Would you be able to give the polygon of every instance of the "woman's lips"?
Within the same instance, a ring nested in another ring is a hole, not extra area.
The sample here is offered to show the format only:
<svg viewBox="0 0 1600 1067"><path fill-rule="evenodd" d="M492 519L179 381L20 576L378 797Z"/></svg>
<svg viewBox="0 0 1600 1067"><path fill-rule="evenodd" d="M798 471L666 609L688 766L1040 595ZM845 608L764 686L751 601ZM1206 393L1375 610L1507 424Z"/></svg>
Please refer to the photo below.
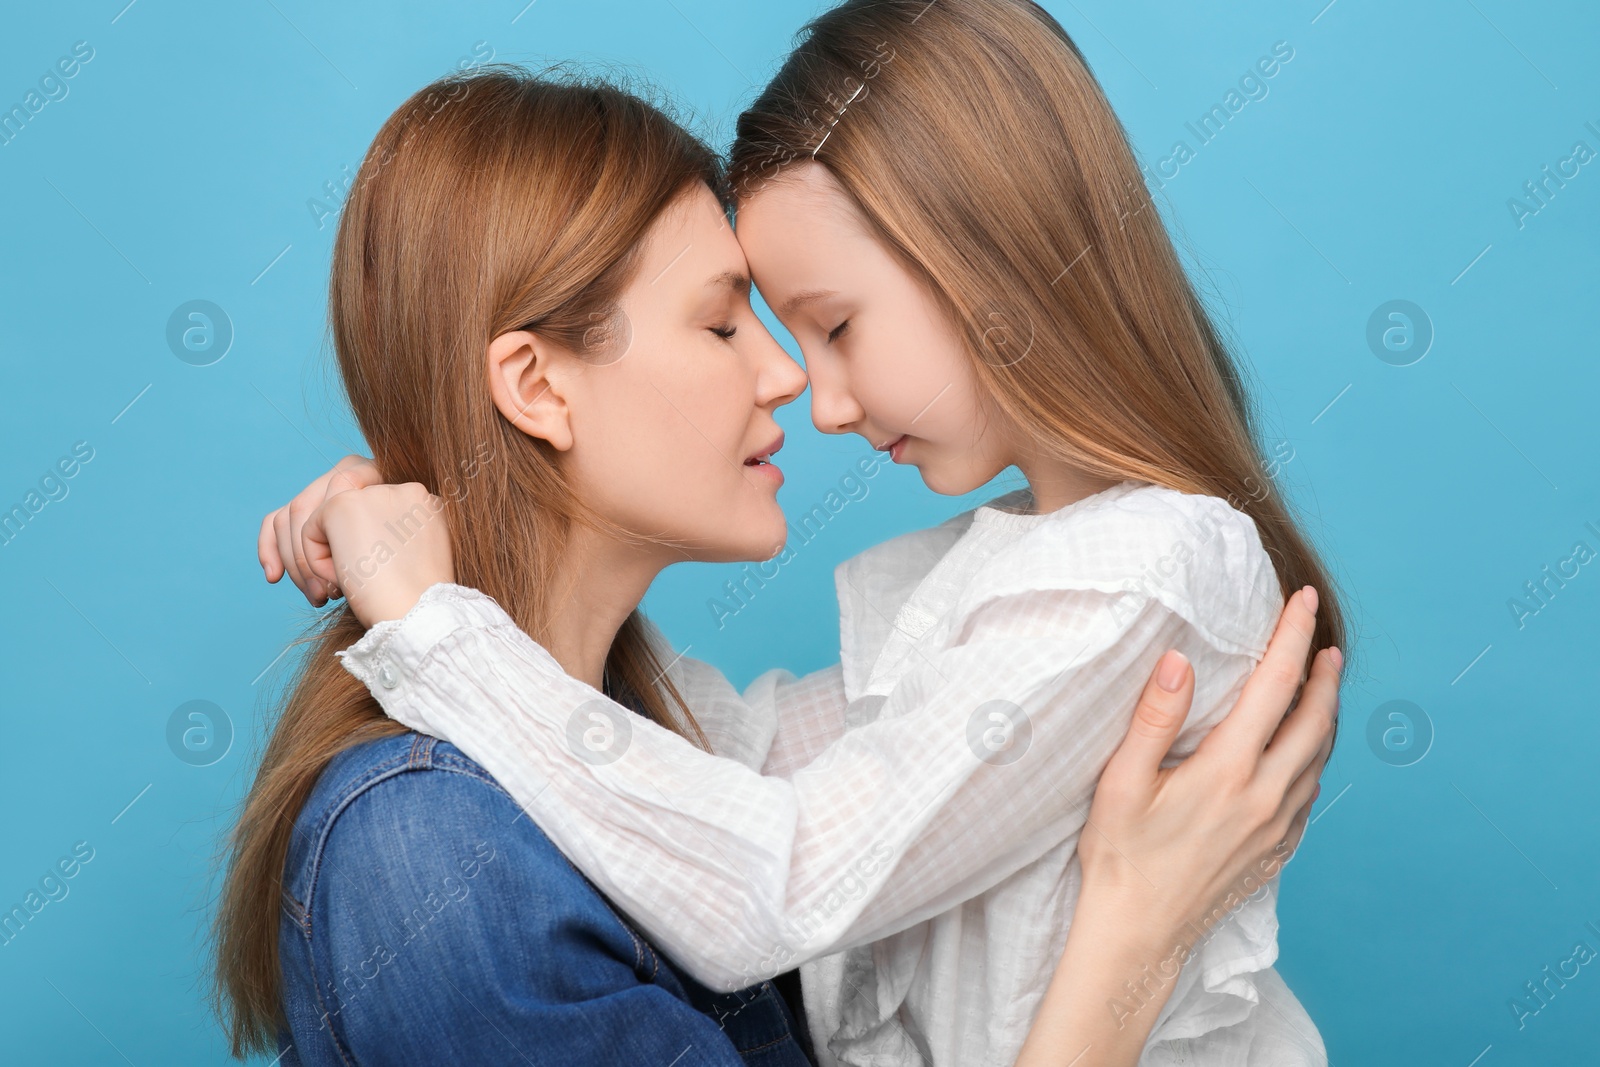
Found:
<svg viewBox="0 0 1600 1067"><path fill-rule="evenodd" d="M781 470L771 462L771 456L782 448L784 441L784 435L780 432L777 438L769 447L746 460L744 464L748 469L752 469L764 478L772 482L777 486L782 486L784 478Z"/></svg>
<svg viewBox="0 0 1600 1067"><path fill-rule="evenodd" d="M784 482L784 476L780 468L770 462L753 462L746 463L746 468L752 470L757 476L771 481L775 487L780 487Z"/></svg>
<svg viewBox="0 0 1600 1067"><path fill-rule="evenodd" d="M887 445L887 449L893 462L899 463L907 440L907 435L902 435L891 442Z"/></svg>

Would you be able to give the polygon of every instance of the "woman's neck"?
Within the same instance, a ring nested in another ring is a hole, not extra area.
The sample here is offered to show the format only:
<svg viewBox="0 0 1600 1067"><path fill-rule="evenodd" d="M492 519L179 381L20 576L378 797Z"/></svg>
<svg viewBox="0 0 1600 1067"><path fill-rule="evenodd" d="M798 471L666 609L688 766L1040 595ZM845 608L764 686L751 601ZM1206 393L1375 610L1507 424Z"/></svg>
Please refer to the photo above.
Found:
<svg viewBox="0 0 1600 1067"><path fill-rule="evenodd" d="M666 563L646 546L625 544L582 526L574 526L558 569L568 593L564 600L553 605L543 641L544 646L568 674L601 690L606 659L619 629L642 600L652 581Z"/></svg>

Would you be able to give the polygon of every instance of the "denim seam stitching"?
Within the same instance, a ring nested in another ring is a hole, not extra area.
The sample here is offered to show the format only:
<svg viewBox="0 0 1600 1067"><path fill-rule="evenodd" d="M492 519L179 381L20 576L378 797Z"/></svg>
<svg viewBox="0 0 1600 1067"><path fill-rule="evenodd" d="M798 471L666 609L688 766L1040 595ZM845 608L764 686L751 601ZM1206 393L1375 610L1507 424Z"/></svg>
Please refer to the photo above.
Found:
<svg viewBox="0 0 1600 1067"><path fill-rule="evenodd" d="M321 872L323 854L328 836L338 818L360 794L379 782L413 770L411 755L415 746L413 742L413 748L403 756L390 757L371 766L339 792L319 821L312 854L309 861L310 872L307 879L305 910L306 916L302 927L307 944L307 961L312 980L311 984L323 1019L328 1021L328 1033L341 1061L354 1067L356 1062L349 1057L343 1041L332 1024L333 1017L324 998L315 951L312 948L314 899Z"/></svg>

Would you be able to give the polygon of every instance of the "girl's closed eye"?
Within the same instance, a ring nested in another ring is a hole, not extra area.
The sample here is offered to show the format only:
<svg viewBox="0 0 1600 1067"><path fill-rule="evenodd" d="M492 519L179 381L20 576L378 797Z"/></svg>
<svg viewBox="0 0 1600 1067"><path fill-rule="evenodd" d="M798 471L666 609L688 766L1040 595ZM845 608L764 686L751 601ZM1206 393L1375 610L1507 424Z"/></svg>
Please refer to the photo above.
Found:
<svg viewBox="0 0 1600 1067"><path fill-rule="evenodd" d="M727 326L709 327L710 332L725 340L731 339L737 333L737 327L732 325Z"/></svg>
<svg viewBox="0 0 1600 1067"><path fill-rule="evenodd" d="M827 335L827 341L831 344L844 332L850 324L850 320L847 319L831 330Z"/></svg>

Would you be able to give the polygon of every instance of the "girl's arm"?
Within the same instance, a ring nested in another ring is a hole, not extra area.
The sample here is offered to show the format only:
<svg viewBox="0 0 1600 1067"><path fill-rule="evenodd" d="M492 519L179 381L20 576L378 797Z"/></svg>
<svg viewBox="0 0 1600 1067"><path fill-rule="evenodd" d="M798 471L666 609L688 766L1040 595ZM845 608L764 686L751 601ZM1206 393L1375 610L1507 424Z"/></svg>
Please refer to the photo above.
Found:
<svg viewBox="0 0 1600 1067"><path fill-rule="evenodd" d="M844 732L846 699L839 664L799 677L778 668L760 675L740 694L715 667L662 648L662 661L669 663L668 672L713 745L713 751L762 770L768 776L785 777L807 763ZM289 577L315 607L327 604L331 588L332 562L327 542L302 536L307 518L333 495L385 484L377 466L369 457L350 454L292 498L291 502L265 516L258 537L258 556L269 583ZM447 569L436 577L446 579L454 577Z"/></svg>
<svg viewBox="0 0 1600 1067"><path fill-rule="evenodd" d="M713 986L735 988L823 953L885 936L980 893L1056 844L1077 838L1096 779L1114 750L1123 722L1101 709L1130 707L1161 648L1177 646L1207 657L1209 681L1248 674L1249 656L1220 654L1188 623L1149 595L1070 588L1036 590L988 604L963 620L959 642L924 661L888 693L876 721L851 731L788 781L762 777L741 764L707 756L676 735L614 706L589 686L570 677L487 596L438 582L400 620L374 604L379 588L362 589L367 620L386 619L341 657L399 721L453 740L488 768L571 858L691 971ZM600 709L632 735L600 761L583 751L584 711ZM1034 759L991 759L990 735L1003 726L1031 733ZM408 567L385 566L380 586L406 577Z"/></svg>
<svg viewBox="0 0 1600 1067"><path fill-rule="evenodd" d="M753 707L772 706L776 719L776 731L761 772L766 776L788 778L798 769L807 765L845 732L847 703L841 666L837 663L796 679L790 672L779 669L770 670L754 680L744 691L744 702Z"/></svg>
<svg viewBox="0 0 1600 1067"><path fill-rule="evenodd" d="M715 754L738 760L770 777L785 778L807 763L845 732L846 699L842 671L838 663L798 678L786 669L772 669L759 676L741 693L714 666L676 653L662 641L657 650L660 662L669 664L665 672L696 719Z"/></svg>
<svg viewBox="0 0 1600 1067"><path fill-rule="evenodd" d="M889 935L983 892L1081 829L1096 779L1126 727L1120 709L1131 707L1162 649L1175 646L1214 665L1225 662L1193 629L1153 600L1113 613L1105 593L1075 590L1033 595L1026 606L1005 601L973 617L965 641L914 669L889 693L876 721L852 730L788 779L764 777L742 764L708 755L674 733L630 713L566 672L486 595L451 583L436 583L402 619L381 622L340 657L399 722L451 741L489 770L570 858L692 974L714 988L734 989L829 952ZM601 759L583 747L595 713L609 719L617 733ZM1025 759L1007 760L990 735L1012 729L1031 737ZM1229 668L1242 678L1251 664L1237 655Z"/></svg>

